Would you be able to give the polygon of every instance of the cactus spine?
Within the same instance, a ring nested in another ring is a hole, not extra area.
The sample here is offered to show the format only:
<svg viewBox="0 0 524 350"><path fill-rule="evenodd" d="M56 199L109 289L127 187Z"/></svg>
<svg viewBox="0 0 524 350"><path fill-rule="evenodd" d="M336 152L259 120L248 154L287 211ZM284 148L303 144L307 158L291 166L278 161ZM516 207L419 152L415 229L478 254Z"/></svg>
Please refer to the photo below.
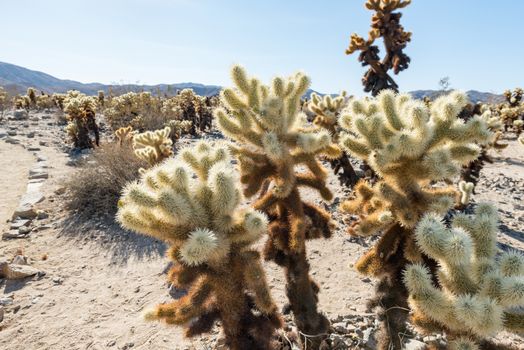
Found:
<svg viewBox="0 0 524 350"><path fill-rule="evenodd" d="M147 319L162 320L169 324L186 326L186 336L190 337L209 332L217 320L221 322L226 344L231 349L270 349L271 334L282 324L275 305L272 301L258 254L251 246L267 231L267 217L263 214L250 208L240 209L239 205L242 198L235 173L231 171L230 156L224 147L203 142L193 147L182 150L176 158L172 158L142 173L141 180L128 184L119 203L118 220L126 228L164 240L171 246L168 255L175 263L169 274L169 278L176 287L188 290L188 294L177 301L160 305L146 315Z"/></svg>
<svg viewBox="0 0 524 350"><path fill-rule="evenodd" d="M452 205L456 190L452 187L434 187L433 183L440 183L457 175L461 166L476 158L480 148L477 144L487 142L491 135L484 120L478 115L465 122L456 117L468 101L464 94L455 92L437 99L430 109L421 101L414 100L407 94L396 94L390 90L385 90L375 99L352 100L340 119L340 125L348 132L340 137L340 144L351 155L366 161L380 178L373 185L363 179L356 185L354 197L341 205L341 210L360 216L349 229L352 235L366 236L382 233L381 240L356 263L356 268L362 273L380 278L375 299L370 303L370 307L379 307L379 317L382 322L379 349L402 348L398 334L404 331L407 314L403 309L407 306L407 291L397 283L407 262L419 262L426 259L414 243L413 230L422 216L430 210L445 214Z"/></svg>
<svg viewBox="0 0 524 350"><path fill-rule="evenodd" d="M488 204L480 204L476 207L474 215L458 214L452 219L450 228L445 227L440 215L430 213L425 215L415 230L415 238L417 245L423 253L438 262L438 285L434 283L428 267L422 264L409 265L403 277L409 291L409 303L414 312L413 317L414 324L427 333L434 329L444 330L452 340L459 342L469 342L483 349L486 338L504 330L512 332L524 332L524 314L516 309L524 307L524 256L517 252L505 252L496 258L496 242L498 219L496 208Z"/></svg>
<svg viewBox="0 0 524 350"><path fill-rule="evenodd" d="M237 142L231 148L234 155L238 158L241 174L240 180L244 185L244 194L250 198L260 192L260 198L255 202L254 207L267 213L270 219L269 238L264 249L265 258L273 261L284 268L287 281L287 294L299 331L312 337L302 339L304 347L317 349L329 325L327 320L317 309L318 286L310 279L306 251L306 240L321 237L330 237L332 226L329 214L318 207L303 201L298 191L299 187L309 187L319 192L324 199L331 200L333 196L326 186L326 171L316 159L317 155L323 154L332 159L340 157L341 151L332 141L329 132L306 126L305 115L299 112L300 99L309 86L309 78L300 73L288 78L274 77L271 87L264 85L255 78L248 77L242 67L234 66L231 75L236 88L225 88L221 94L222 102L230 112L222 108L217 109L215 114L219 127L225 135ZM296 173L295 166L306 166L307 173ZM266 193L263 184L267 178L271 183Z"/></svg>

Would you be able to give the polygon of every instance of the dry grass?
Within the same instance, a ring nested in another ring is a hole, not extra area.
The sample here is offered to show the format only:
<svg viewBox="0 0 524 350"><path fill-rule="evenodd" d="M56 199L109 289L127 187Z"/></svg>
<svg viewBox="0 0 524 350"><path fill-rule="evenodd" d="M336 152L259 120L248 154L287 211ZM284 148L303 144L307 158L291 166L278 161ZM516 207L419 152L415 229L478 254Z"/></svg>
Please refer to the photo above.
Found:
<svg viewBox="0 0 524 350"><path fill-rule="evenodd" d="M137 179L139 174L139 169L147 165L135 156L131 146L125 144L121 146L117 143L107 143L95 149L92 155L79 168L68 183L68 199L67 208L75 212L79 218L93 219L93 217L103 217L112 216L116 213L118 200L122 189L127 182Z"/></svg>

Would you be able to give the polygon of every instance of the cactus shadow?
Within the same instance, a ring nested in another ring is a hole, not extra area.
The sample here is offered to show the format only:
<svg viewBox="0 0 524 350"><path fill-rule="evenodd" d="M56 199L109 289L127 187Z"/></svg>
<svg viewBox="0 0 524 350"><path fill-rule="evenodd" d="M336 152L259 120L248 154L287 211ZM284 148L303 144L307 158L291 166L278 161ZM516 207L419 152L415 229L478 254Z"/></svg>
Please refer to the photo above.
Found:
<svg viewBox="0 0 524 350"><path fill-rule="evenodd" d="M505 225L500 225L500 232L505 235L510 237L520 242L524 243L524 234L515 230L512 229Z"/></svg>
<svg viewBox="0 0 524 350"><path fill-rule="evenodd" d="M110 217L97 220L90 220L76 214L65 219L62 224L60 235L67 237L79 243L87 242L96 244L111 253L111 262L115 264L124 265L131 259L136 260L150 260L164 255L167 248L165 244L161 241L151 237L138 234L124 229Z"/></svg>

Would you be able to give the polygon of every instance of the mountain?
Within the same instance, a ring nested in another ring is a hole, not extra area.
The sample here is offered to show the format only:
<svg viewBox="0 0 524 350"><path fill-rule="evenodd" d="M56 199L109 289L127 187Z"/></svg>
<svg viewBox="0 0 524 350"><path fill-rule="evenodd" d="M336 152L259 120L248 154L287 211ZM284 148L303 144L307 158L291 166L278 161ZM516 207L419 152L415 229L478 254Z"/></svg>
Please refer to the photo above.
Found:
<svg viewBox="0 0 524 350"><path fill-rule="evenodd" d="M500 103L505 101L505 96L487 92L481 92L474 90L470 90L465 92L468 96L469 100L473 103L481 102L486 103ZM420 99L427 96L432 100L441 95L447 93L441 90L416 90L409 93L414 97Z"/></svg>
<svg viewBox="0 0 524 350"><path fill-rule="evenodd" d="M72 80L63 80L42 72L32 70L8 63L0 62L0 85L11 91L18 93L25 93L28 87L33 87L46 93L63 92L70 90L77 90L90 95L96 94L100 90L107 92L111 86L113 92L118 93L133 91L168 92L174 93L175 91L187 88L191 88L197 94L203 96L210 96L218 94L221 90L221 86L192 83L163 84L151 85L139 85L135 84L115 85L96 83L83 83ZM498 95L490 93L471 90L466 92L472 102L502 102L504 99L502 95ZM415 98L422 98L426 96L434 98L441 94L443 91L429 90L418 90L410 92ZM310 90L305 94L309 97L314 90Z"/></svg>
<svg viewBox="0 0 524 350"><path fill-rule="evenodd" d="M72 80L63 80L42 72L32 70L12 64L0 62L0 85L11 91L18 93L25 93L28 87L32 87L47 93L63 93L69 90L77 90L87 94L96 94L100 89L106 92L111 88L116 93L135 91L167 92L169 90L175 91L187 88L191 88L196 94L204 96L210 96L218 94L221 88L220 86L191 83L144 85L131 84L115 85L96 83L83 83Z"/></svg>

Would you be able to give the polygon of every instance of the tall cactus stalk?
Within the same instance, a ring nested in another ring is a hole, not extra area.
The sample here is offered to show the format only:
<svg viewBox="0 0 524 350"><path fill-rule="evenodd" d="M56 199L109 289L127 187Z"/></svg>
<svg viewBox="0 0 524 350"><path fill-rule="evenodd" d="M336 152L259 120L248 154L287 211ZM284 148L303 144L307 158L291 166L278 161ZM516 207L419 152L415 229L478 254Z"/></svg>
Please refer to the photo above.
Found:
<svg viewBox="0 0 524 350"><path fill-rule="evenodd" d="M270 220L269 235L264 251L265 258L273 261L284 268L287 283L286 292L305 349L318 349L329 327L328 319L317 309L319 287L310 277L305 240L331 236L332 226L329 214L317 206L303 201L299 191L300 187L310 188L319 192L323 199L332 200L332 194L326 186L326 171L316 158L320 153L331 159L339 158L342 152L331 140L329 132L306 126L305 115L299 112L300 99L310 85L309 78L300 73L288 78L275 77L271 86L263 85L258 79L248 77L242 67L236 65L232 70L232 77L235 87L224 89L221 94L222 101L228 110L218 109L215 113L219 127L225 135L237 142L231 148L234 155L238 158L241 175L240 181L244 184L244 194L249 197L262 193L265 180L269 179L270 187L254 204L254 208L268 214ZM304 166L307 171L301 173L294 168Z"/></svg>

